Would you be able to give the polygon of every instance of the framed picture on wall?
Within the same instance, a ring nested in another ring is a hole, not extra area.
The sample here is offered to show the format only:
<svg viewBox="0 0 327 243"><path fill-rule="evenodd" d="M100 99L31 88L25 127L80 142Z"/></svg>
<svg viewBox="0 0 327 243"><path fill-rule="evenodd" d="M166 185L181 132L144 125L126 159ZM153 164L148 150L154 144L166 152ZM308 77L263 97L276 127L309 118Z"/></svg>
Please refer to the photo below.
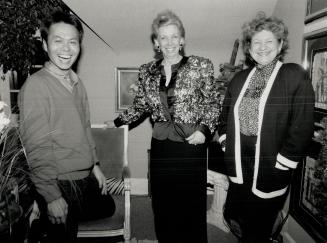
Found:
<svg viewBox="0 0 327 243"><path fill-rule="evenodd" d="M133 102L135 96L137 91L137 85L139 69L135 67L117 67L116 70L116 112L120 112L127 109Z"/></svg>
<svg viewBox="0 0 327 243"><path fill-rule="evenodd" d="M327 1L325 0L307 0L306 15L305 19L305 23L308 23L322 17L327 15Z"/></svg>
<svg viewBox="0 0 327 243"><path fill-rule="evenodd" d="M311 80L312 84L315 94L315 107L317 111L323 112L327 112L327 29L314 34L305 36L304 43L304 61L303 61L305 69L308 71L310 80Z"/></svg>

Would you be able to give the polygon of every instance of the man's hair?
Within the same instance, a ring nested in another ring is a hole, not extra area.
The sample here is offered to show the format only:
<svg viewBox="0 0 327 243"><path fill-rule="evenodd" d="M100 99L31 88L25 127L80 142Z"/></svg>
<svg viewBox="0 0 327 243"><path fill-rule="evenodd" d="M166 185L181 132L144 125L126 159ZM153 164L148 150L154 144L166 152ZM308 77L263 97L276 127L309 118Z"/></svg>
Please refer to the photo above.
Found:
<svg viewBox="0 0 327 243"><path fill-rule="evenodd" d="M68 24L74 26L77 30L79 34L79 43L83 42L82 41L83 36L84 32L82 24L78 18L75 15L71 14L61 11L56 11L52 13L50 17L44 20L42 25L41 26L40 30L42 39L47 42L48 38L49 28L50 30L51 25L58 23L63 23Z"/></svg>

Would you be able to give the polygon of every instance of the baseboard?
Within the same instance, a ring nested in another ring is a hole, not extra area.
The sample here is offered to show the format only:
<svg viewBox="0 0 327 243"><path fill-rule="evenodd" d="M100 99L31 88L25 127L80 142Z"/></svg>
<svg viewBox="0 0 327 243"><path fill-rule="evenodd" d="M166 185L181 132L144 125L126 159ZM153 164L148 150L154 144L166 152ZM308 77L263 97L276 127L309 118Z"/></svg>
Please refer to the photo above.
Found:
<svg viewBox="0 0 327 243"><path fill-rule="evenodd" d="M287 232L283 232L282 234L283 238L283 242L286 243L296 243L296 241L291 237L292 236L287 233Z"/></svg>
<svg viewBox="0 0 327 243"><path fill-rule="evenodd" d="M148 195L148 179L144 178L131 178L131 194L134 195Z"/></svg>

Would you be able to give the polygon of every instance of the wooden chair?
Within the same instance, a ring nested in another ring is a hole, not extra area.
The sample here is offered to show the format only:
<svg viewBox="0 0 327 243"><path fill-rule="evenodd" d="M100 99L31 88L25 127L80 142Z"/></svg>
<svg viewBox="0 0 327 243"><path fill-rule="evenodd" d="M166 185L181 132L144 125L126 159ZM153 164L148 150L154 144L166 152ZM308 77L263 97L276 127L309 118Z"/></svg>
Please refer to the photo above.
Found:
<svg viewBox="0 0 327 243"><path fill-rule="evenodd" d="M109 184L111 184L111 194L112 194L116 204L116 211L113 217L97 220L82 222L79 225L78 237L105 237L118 236L123 235L125 243L130 242L131 231L130 224L130 178L128 166L127 152L128 136L128 126L123 126L119 128L107 128L103 125L92 125L92 132L97 148L97 153L101 164L100 165L103 172L107 179Z"/></svg>

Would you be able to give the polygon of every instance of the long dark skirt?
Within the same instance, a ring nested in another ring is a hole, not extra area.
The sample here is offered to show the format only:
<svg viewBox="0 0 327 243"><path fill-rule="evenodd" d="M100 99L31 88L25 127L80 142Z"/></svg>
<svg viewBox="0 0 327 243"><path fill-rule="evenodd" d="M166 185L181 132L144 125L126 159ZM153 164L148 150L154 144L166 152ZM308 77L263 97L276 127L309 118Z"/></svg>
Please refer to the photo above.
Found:
<svg viewBox="0 0 327 243"><path fill-rule="evenodd" d="M186 143L176 142L168 140L159 140L152 138L151 147L150 176L152 199L152 204L154 215L155 229L158 241L161 243L187 243L207 243L206 218L206 145L190 145Z"/></svg>
<svg viewBox="0 0 327 243"><path fill-rule="evenodd" d="M279 212L282 208L286 198L286 195L285 195L270 199L263 199L258 197L252 193L252 188L254 169L254 161L256 137L245 136L241 136L241 144L242 166L244 184L237 184L230 182L225 205L224 214L225 220L231 225L231 230L238 234L242 237L241 242L248 243L264 243L268 242L273 230L273 227ZM239 227L240 227L241 232L239 232Z"/></svg>

